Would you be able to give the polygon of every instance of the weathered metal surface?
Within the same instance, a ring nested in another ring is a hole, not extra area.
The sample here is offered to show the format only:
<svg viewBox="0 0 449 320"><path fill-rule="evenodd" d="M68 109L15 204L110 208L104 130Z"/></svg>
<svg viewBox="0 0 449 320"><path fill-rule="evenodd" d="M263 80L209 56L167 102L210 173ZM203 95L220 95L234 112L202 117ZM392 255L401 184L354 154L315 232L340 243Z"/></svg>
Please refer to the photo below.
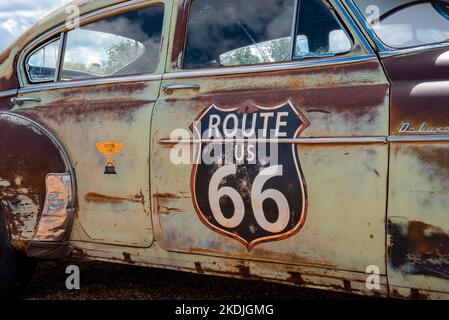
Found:
<svg viewBox="0 0 449 320"><path fill-rule="evenodd" d="M173 165L169 157L173 146L159 144L160 139L169 139L172 130L180 128L188 129L202 111L213 105L223 109L241 108L247 105L271 106L280 104L288 100L305 115L310 124L301 137L324 137L387 136L389 129L389 84L378 61L373 61L282 71L165 80L162 85L199 85L200 90L179 90L163 94L156 104L153 117L152 136L152 160L151 175L155 237L159 246L167 251L242 259L251 265L260 263L248 261L267 261L280 263L281 269L286 270L284 264L313 266L338 273L340 269L364 274L367 265L378 265L381 275L385 275L385 214L388 159L388 145L344 145L298 146L298 152L308 191L308 211L305 223L300 232L291 238L280 241L261 244L249 251L242 244L209 229L200 221L193 207L190 182L193 165ZM184 29L178 25L175 32L170 68L175 71L182 54ZM186 8L184 1L178 1L178 21L185 21ZM363 54L359 46L347 57ZM267 278L276 274L273 270L266 270ZM222 272L229 272L232 268L223 267ZM248 274L248 268L241 268L242 272Z"/></svg>
<svg viewBox="0 0 449 320"><path fill-rule="evenodd" d="M67 172L68 168L58 146L38 127L28 121L11 114L0 113L0 149L2 153L0 160L0 193L2 205L7 219L7 226L13 240L28 242L34 238L44 205L46 193L45 181L47 174L52 172L61 173Z"/></svg>
<svg viewBox="0 0 449 320"><path fill-rule="evenodd" d="M72 161L77 178L78 200L78 207L71 239L145 247L150 246L153 240L150 214L149 177L149 135L152 107L159 90L160 81L120 84L112 84L47 91L27 94L31 96L40 96L42 103L29 103L22 107L21 112L39 121L55 131L59 139L66 147ZM116 175L105 175L105 163L108 157L97 150L97 142L118 141L123 145L121 151L113 156L116 171Z"/></svg>
<svg viewBox="0 0 449 320"><path fill-rule="evenodd" d="M191 183L193 164L174 165L169 157L173 146L160 144L160 139L168 139L174 129L188 129L201 112L213 105L225 109L236 108L242 110L249 106L272 106L288 101L303 113L310 124L300 136L307 138L384 137L393 135L449 134L449 114L447 110L449 62L448 48L384 59L384 64L392 83L392 89L377 59L356 62L349 59L366 54L354 33L355 44L345 63L285 70L172 79L163 81L163 85L199 85L199 90L174 90L160 95L161 80L127 82L20 93L19 97L38 98L42 100L15 106L13 111L31 118L50 129L66 148L77 177L77 211L70 240L75 255L90 259L178 269L194 272L273 281L296 285L375 295L386 295L389 288L391 296L411 298L438 298L448 291L449 228L447 195L449 174L448 147L442 143L403 143L379 144L375 143L299 145L297 150L307 189L307 216L300 232L289 238L249 248L206 227L196 214L192 198ZM0 117L0 149L12 157L0 157L0 192L14 246L22 251L35 234L45 198L45 177L47 173L67 171L57 154L57 148L31 127ZM156 73L179 73L182 59L189 0L167 0L166 14L173 9L173 21L165 18L161 60ZM63 23L70 13L61 8L35 25L0 55L0 91L17 89L16 61L20 50L47 31ZM116 175L105 175L105 161L110 159L97 148L97 143L119 142L122 149L112 156ZM365 269L370 264L380 269L381 290L367 290ZM81 14L123 2L118 0L77 1ZM9 97L0 98L0 110L11 109ZM388 221L385 215L388 195Z"/></svg>
<svg viewBox="0 0 449 320"><path fill-rule="evenodd" d="M390 170L388 224L388 273L392 292L396 290L399 296L413 296L413 292L407 292L406 288L421 291L436 291L430 297L439 297L438 292L449 292L449 257L448 253L449 241L448 197L449 187L449 164L448 155L449 149L446 143L431 142L407 143L392 143L390 153ZM449 97L449 83L448 79L449 65L447 57L449 48L438 49L382 59L392 83L391 98L391 134L416 136L425 135L443 135L449 132L449 114L447 102ZM402 295L397 287L406 291Z"/></svg>

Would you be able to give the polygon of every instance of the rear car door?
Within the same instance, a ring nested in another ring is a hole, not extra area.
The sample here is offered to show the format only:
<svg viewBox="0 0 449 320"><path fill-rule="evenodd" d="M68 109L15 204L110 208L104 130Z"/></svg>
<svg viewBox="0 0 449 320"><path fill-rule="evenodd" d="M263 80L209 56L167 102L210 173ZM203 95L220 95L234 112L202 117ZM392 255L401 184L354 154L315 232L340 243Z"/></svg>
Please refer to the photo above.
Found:
<svg viewBox="0 0 449 320"><path fill-rule="evenodd" d="M447 298L449 291L449 156L449 114L448 109L449 81L449 3L445 1L416 1L406 0L394 2L385 0L375 1L379 9L380 18L375 28L369 30L378 47L387 73L391 80L391 131L388 220L388 275L391 295L396 297L417 298ZM371 4L366 1L354 1L361 13L370 12L364 9Z"/></svg>
<svg viewBox="0 0 449 320"><path fill-rule="evenodd" d="M179 0L175 2L176 27L171 32L173 37L169 54L168 71L162 83L163 92L155 107L152 124L152 160L151 173L155 236L160 246L169 251L182 252L311 266L326 270L327 281L342 286L341 272L346 271L346 279L355 279L359 290L365 290L365 271L368 266L376 266L385 284L385 226L388 149L384 139L388 134L389 112L389 85L378 59L339 3L316 0L251 0L247 1Z"/></svg>
<svg viewBox="0 0 449 320"><path fill-rule="evenodd" d="M169 1L148 1L122 4L82 16L80 27L63 26L52 35L46 34L24 53L21 63L23 87L19 92L14 110L30 117L49 128L65 147L73 164L77 180L77 190L78 208L71 236L72 242L77 240L140 247L147 247L152 244L153 236L150 208L149 174L150 130L151 117L155 101L158 97L165 60L166 52L163 34L168 31L171 5Z"/></svg>

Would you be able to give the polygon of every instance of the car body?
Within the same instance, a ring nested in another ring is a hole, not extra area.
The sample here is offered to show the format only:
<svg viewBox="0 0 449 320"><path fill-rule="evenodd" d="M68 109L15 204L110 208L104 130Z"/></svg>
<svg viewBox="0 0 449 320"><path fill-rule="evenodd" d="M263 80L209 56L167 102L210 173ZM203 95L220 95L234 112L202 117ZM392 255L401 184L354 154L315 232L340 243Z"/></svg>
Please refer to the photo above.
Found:
<svg viewBox="0 0 449 320"><path fill-rule="evenodd" d="M416 12L439 13L446 20L446 2L374 1L265 0L265 12L254 1L172 0L99 0L75 1L42 19L0 54L0 203L13 249L36 258L73 257L276 282L367 295L404 298L447 298L449 293L449 113L446 109L449 92L449 43L427 38L426 28L434 28L439 38L447 32L439 26L424 26L407 41L390 36L404 32L393 19L408 23ZM242 146L243 162L225 160L226 150L210 153L222 160L208 164L197 156L210 146L231 146L231 160L236 160L238 146ZM263 145L277 148L278 164L270 166L261 155ZM380 28L367 23L372 11L380 16Z"/></svg>

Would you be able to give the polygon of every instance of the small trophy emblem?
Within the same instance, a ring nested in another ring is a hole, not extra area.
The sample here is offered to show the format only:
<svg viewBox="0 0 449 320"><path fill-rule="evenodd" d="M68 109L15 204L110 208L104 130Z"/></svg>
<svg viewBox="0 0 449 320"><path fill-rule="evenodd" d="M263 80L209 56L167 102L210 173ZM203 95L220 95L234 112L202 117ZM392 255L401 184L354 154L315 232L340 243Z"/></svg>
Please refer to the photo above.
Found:
<svg viewBox="0 0 449 320"><path fill-rule="evenodd" d="M122 148L122 144L119 142L101 142L96 144L97 148L99 152L106 155L107 157L107 161L105 165L105 169L104 174L117 174L115 168L114 163L112 159L112 155L119 152Z"/></svg>

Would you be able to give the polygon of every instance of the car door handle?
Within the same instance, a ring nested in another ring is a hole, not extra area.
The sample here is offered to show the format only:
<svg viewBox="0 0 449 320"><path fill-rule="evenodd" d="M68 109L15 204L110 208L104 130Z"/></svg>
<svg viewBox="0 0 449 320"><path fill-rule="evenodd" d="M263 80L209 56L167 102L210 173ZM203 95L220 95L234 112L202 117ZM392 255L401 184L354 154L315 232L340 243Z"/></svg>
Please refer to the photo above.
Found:
<svg viewBox="0 0 449 320"><path fill-rule="evenodd" d="M32 98L19 97L15 97L11 98L11 104L16 104L20 105L26 102L41 102L41 99L39 98Z"/></svg>
<svg viewBox="0 0 449 320"><path fill-rule="evenodd" d="M168 93L175 90L199 90L201 86L197 85L193 84L194 85L164 85L162 86L162 90L164 93Z"/></svg>

